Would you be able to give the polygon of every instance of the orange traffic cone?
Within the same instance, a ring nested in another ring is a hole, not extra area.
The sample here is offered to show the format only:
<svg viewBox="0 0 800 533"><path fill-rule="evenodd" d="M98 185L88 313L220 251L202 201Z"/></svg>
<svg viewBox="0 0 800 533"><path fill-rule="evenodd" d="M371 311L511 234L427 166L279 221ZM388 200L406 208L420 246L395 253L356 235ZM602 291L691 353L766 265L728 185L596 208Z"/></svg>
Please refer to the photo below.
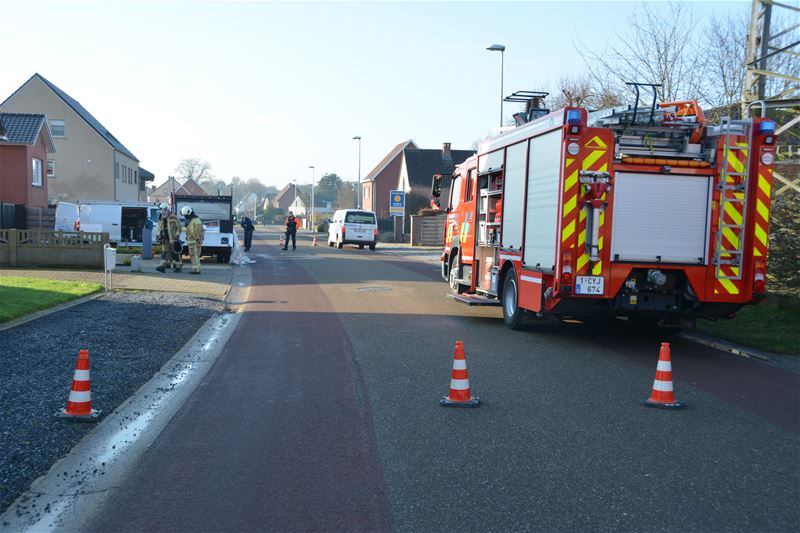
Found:
<svg viewBox="0 0 800 533"><path fill-rule="evenodd" d="M660 349L658 365L651 395L648 399L641 401L645 406L668 409L680 409L684 407L684 403L676 401L673 390L672 373L670 355L670 344L667 342L663 342Z"/></svg>
<svg viewBox="0 0 800 533"><path fill-rule="evenodd" d="M313 238L312 242L312 246L314 247L318 247L317 240L316 234Z"/></svg>
<svg viewBox="0 0 800 533"><path fill-rule="evenodd" d="M464 349L462 341L456 341L455 348L449 395L440 399L440 406L447 407L478 407L480 399L471 395L470 387Z"/></svg>
<svg viewBox="0 0 800 533"><path fill-rule="evenodd" d="M73 379L71 388L66 407L55 413L55 417L89 421L97 419L101 412L91 408L91 403L89 357L88 350L80 350Z"/></svg>

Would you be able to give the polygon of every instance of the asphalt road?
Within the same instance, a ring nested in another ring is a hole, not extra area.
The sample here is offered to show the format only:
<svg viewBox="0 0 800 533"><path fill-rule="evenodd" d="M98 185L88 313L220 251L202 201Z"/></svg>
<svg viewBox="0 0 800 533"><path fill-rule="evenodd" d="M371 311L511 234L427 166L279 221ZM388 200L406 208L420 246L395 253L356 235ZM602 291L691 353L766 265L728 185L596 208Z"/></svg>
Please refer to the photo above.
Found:
<svg viewBox="0 0 800 533"><path fill-rule="evenodd" d="M275 235L266 244L257 237L252 250L253 286L237 331L203 382L145 456L135 475L114 495L92 523L95 530L455 531L532 530L784 531L800 529L799 380L795 373L736 357L674 337L671 341L676 395L689 406L683 411L652 410L640 406L652 385L661 337L638 334L625 326L541 325L521 333L505 329L498 308L471 309L448 299L435 266L356 248L311 248L303 238L296 252L280 253ZM464 341L473 392L484 404L473 410L442 409L437 402L448 391L454 341Z"/></svg>

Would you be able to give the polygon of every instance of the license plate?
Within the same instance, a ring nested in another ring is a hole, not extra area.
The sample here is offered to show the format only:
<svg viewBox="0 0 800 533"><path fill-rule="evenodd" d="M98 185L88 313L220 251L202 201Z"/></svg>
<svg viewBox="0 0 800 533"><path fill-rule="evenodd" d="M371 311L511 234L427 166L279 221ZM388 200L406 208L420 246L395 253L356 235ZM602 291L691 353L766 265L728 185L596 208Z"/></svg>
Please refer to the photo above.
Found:
<svg viewBox="0 0 800 533"><path fill-rule="evenodd" d="M591 295L604 295L604 278L599 276L576 276L576 294Z"/></svg>

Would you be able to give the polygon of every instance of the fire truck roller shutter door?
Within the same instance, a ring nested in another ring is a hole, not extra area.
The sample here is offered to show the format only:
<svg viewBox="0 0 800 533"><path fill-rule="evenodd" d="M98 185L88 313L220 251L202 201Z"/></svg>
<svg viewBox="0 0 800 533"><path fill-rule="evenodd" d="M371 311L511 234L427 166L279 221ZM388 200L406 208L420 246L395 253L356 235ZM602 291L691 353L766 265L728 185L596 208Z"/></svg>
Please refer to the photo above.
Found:
<svg viewBox="0 0 800 533"><path fill-rule="evenodd" d="M504 181L503 210L501 238L502 248L507 249L520 250L522 245L522 224L524 200L526 159L529 144L525 141L506 148L506 155Z"/></svg>
<svg viewBox="0 0 800 533"><path fill-rule="evenodd" d="M532 139L529 158L527 204L525 236L524 265L531 267L538 265L543 268L550 268L554 266L556 258L556 235L559 216L558 211L559 180L560 172L562 133L560 129ZM575 199L577 202L577 173L575 179ZM569 228L562 228L562 232L569 231ZM505 213L502 219L506 220Z"/></svg>

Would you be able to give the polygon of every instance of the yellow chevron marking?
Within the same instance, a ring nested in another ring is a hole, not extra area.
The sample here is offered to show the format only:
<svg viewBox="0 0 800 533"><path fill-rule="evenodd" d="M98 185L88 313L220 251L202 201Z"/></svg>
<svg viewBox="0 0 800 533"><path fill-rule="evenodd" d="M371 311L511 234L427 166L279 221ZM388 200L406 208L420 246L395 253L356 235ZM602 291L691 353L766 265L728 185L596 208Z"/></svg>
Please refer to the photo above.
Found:
<svg viewBox="0 0 800 533"><path fill-rule="evenodd" d="M580 222L582 222L586 219L587 215L586 211L585 209L581 209L581 210L579 213L579 218Z"/></svg>
<svg viewBox="0 0 800 533"><path fill-rule="evenodd" d="M570 238L575 231L575 227L576 223L573 219L562 231L562 242L566 241L569 237Z"/></svg>
<svg viewBox="0 0 800 533"><path fill-rule="evenodd" d="M597 262L599 263L594 264L592 268L592 275L596 276L601 274L602 272L602 262Z"/></svg>
<svg viewBox="0 0 800 533"><path fill-rule="evenodd" d="M737 250L739 246L739 238L731 229L726 227L727 228L723 228L723 235L726 237L733 247L733 250Z"/></svg>
<svg viewBox="0 0 800 533"><path fill-rule="evenodd" d="M742 162L740 162L735 152L728 152L727 160L730 167L734 169L735 172L740 173L744 171L744 166Z"/></svg>
<svg viewBox="0 0 800 533"><path fill-rule="evenodd" d="M580 247L584 245L585 243L585 231L582 231L578 233L578 246Z"/></svg>
<svg viewBox="0 0 800 533"><path fill-rule="evenodd" d="M735 224L741 225L743 220L743 216L732 203L726 203L724 207L725 214L728 214Z"/></svg>
<svg viewBox="0 0 800 533"><path fill-rule="evenodd" d="M601 250L603 249L604 236L600 236L598 240L598 249Z"/></svg>
<svg viewBox="0 0 800 533"><path fill-rule="evenodd" d="M583 253L578 259L577 264L577 271L581 271L582 268L588 263L589 259L589 258L588 254Z"/></svg>
<svg viewBox="0 0 800 533"><path fill-rule="evenodd" d="M599 158L606 154L606 150L593 150L582 162L582 169L585 170L589 169Z"/></svg>
<svg viewBox="0 0 800 533"><path fill-rule="evenodd" d="M563 205L563 216L565 217L569 214L576 208L577 204L577 194L575 194Z"/></svg>
<svg viewBox="0 0 800 533"><path fill-rule="evenodd" d="M768 243L768 239L767 234L760 224L755 224L755 235L762 244L767 247Z"/></svg>
<svg viewBox="0 0 800 533"><path fill-rule="evenodd" d="M583 146L588 147L593 143L603 148L607 148L607 144L601 140L599 136L595 136L587 142L587 143Z"/></svg>
<svg viewBox="0 0 800 533"><path fill-rule="evenodd" d="M718 280L728 293L734 295L739 294L739 290L735 284L731 280L727 279Z"/></svg>
<svg viewBox="0 0 800 533"><path fill-rule="evenodd" d="M766 180L763 176L759 174L759 178L758 183L759 189L764 193L767 198L771 198L771 185L768 180Z"/></svg>
<svg viewBox="0 0 800 533"><path fill-rule="evenodd" d="M604 210L600 212L599 219L599 228L602 228L604 224L605 215L605 211Z"/></svg>
<svg viewBox="0 0 800 533"><path fill-rule="evenodd" d="M578 181L578 177L579 171L576 169L573 173L569 175L565 182L565 191L567 191L571 189Z"/></svg>
<svg viewBox="0 0 800 533"><path fill-rule="evenodd" d="M608 164L604 162L598 170L600 172L607 172L608 168Z"/></svg>
<svg viewBox="0 0 800 533"><path fill-rule="evenodd" d="M769 221L769 217L770 213L768 207L760 200L762 199L757 199L756 206L757 211L762 218L766 221Z"/></svg>
<svg viewBox="0 0 800 533"><path fill-rule="evenodd" d="M573 158L566 158L565 168L567 168L572 165L575 161L575 159Z"/></svg>
<svg viewBox="0 0 800 533"><path fill-rule="evenodd" d="M757 248L754 248L754 254L753 252L754 257L761 257L762 255L761 251Z"/></svg>

